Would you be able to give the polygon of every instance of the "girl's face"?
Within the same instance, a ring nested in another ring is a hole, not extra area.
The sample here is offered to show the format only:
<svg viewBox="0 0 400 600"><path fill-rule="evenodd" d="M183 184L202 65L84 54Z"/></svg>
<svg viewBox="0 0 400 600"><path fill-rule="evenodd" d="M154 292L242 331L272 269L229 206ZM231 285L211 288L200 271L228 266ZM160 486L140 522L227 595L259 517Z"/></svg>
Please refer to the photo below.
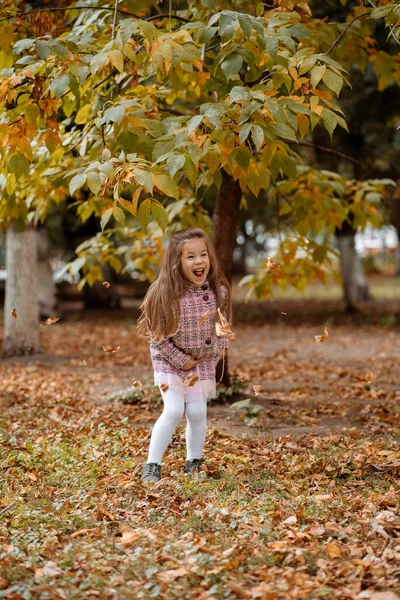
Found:
<svg viewBox="0 0 400 600"><path fill-rule="evenodd" d="M210 268L210 261L205 241L200 238L195 238L182 244L181 265L182 271L185 277L189 282L199 286L204 283L208 275Z"/></svg>

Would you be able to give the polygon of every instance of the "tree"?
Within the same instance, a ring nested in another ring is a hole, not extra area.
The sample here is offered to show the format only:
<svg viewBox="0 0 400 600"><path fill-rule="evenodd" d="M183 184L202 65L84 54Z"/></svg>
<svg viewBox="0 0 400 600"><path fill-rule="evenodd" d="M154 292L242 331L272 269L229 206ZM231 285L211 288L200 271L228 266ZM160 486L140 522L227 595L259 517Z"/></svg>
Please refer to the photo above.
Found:
<svg viewBox="0 0 400 600"><path fill-rule="evenodd" d="M0 127L2 146L1 165L5 174L0 212L3 228L14 221L42 223L53 205L64 201L68 194L75 197L77 214L84 222L93 215L100 217L103 232L78 248L78 259L70 266L73 272L83 271L82 285L103 280L102 263L119 270L123 253L150 277L154 277L161 232L192 219L208 224L200 198L212 187L217 195L213 241L221 239L221 253L228 276L241 196L249 190L255 197L284 178L296 181L300 140L320 124L332 135L337 126L347 129L342 111L334 99L347 81L343 56L338 52L339 32L362 54L366 43L359 39L357 28L361 18L370 23L370 10L355 8L354 24L342 25L313 17L308 3L291 0L278 0L273 7L251 1L195 0L174 14L154 3L143 9L138 1L84 8L73 2L70 8L44 9L30 22L31 11L22 12L19 1L6 0L0 12L1 42L0 64L5 75L0 85L0 98L3 121ZM304 246L306 231L291 243L293 256ZM115 252L115 238L121 236L133 243L133 251L125 246ZM329 218L340 224L344 212L338 202ZM322 262L327 254L323 247L310 258ZM299 222L304 223L309 206L305 201ZM149 231L153 243L142 233ZM66 190L65 174L70 180ZM330 57L335 51L339 60Z"/></svg>

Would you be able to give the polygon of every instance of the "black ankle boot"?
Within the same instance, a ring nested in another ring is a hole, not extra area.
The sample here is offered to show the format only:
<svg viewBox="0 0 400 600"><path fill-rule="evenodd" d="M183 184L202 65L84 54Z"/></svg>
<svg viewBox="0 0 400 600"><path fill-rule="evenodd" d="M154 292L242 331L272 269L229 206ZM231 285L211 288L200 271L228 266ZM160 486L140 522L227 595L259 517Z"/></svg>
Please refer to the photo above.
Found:
<svg viewBox="0 0 400 600"><path fill-rule="evenodd" d="M206 479L206 475L201 469L202 461L203 463L202 459L189 459L185 461L185 473L192 477L196 476L200 479Z"/></svg>

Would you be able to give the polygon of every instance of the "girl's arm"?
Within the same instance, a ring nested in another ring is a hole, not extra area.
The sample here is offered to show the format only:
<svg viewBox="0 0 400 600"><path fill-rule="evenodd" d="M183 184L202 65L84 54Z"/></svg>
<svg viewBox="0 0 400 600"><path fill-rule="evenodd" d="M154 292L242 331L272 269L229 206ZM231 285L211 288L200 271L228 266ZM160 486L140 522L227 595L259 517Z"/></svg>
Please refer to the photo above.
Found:
<svg viewBox="0 0 400 600"><path fill-rule="evenodd" d="M171 363L171 365L178 369L182 367L190 357L189 355L184 352L179 348L175 345L171 339L166 339L159 344L155 344L160 353L164 359Z"/></svg>

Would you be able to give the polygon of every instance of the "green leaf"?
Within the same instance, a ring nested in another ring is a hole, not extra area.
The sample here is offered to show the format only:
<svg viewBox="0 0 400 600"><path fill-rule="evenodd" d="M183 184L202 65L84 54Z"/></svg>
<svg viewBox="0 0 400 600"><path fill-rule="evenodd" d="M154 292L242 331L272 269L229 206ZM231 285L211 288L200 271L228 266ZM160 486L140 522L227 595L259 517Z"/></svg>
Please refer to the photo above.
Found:
<svg viewBox="0 0 400 600"><path fill-rule="evenodd" d="M241 126L239 134L239 141L242 145L244 143L248 136L252 128L252 127L251 123L245 123L245 124Z"/></svg>
<svg viewBox="0 0 400 600"><path fill-rule="evenodd" d="M278 136L284 139L287 139L292 141L297 142L297 139L295 134L293 130L287 125L279 123L278 123L273 126L273 128Z"/></svg>
<svg viewBox="0 0 400 600"><path fill-rule="evenodd" d="M90 70L92 74L94 74L102 68L105 64L108 58L108 54L105 52L99 52L99 53L95 55L92 59L90 63Z"/></svg>
<svg viewBox="0 0 400 600"><path fill-rule="evenodd" d="M121 226L122 227L126 226L125 225L125 214L122 210L122 209L118 207L114 207L112 211L113 216Z"/></svg>
<svg viewBox="0 0 400 600"><path fill-rule="evenodd" d="M19 178L23 176L27 176L29 173L29 163L23 154L19 153L15 153L9 158L8 163L8 168L10 172L14 173L17 178Z"/></svg>
<svg viewBox="0 0 400 600"><path fill-rule="evenodd" d="M80 174L75 176L70 180L69 187L70 195L73 196L75 192L85 184L87 180L87 175L85 174Z"/></svg>
<svg viewBox="0 0 400 600"><path fill-rule="evenodd" d="M253 124L251 128L252 134L252 138L255 145L257 152L261 147L264 141L264 134L263 130L260 125Z"/></svg>
<svg viewBox="0 0 400 600"><path fill-rule="evenodd" d="M28 39L23 39L19 40L14 44L13 51L14 55L18 56L20 54L25 50L31 47L35 40L30 38L26 38Z"/></svg>
<svg viewBox="0 0 400 600"><path fill-rule="evenodd" d="M60 97L64 94L68 87L70 82L70 78L68 74L65 74L52 80L50 85L50 89L53 91L57 98L62 98Z"/></svg>
<svg viewBox="0 0 400 600"><path fill-rule="evenodd" d="M324 74L322 78L323 82L327 87L335 92L337 96L339 95L343 85L343 78L332 70L328 69Z"/></svg>
<svg viewBox="0 0 400 600"><path fill-rule="evenodd" d="M146 199L142 201L139 207L138 212L138 216L140 224L143 230L146 232L147 228L150 218L152 199L150 198L146 198Z"/></svg>
<svg viewBox="0 0 400 600"><path fill-rule="evenodd" d="M179 198L179 193L177 184L173 181L170 175L162 173L154 173L153 176L153 181L155 186L162 192L168 196L174 197L177 201Z"/></svg>
<svg viewBox="0 0 400 600"><path fill-rule="evenodd" d="M138 184L143 186L151 195L153 191L153 177L151 172L147 170L140 168L135 168L133 171L133 175Z"/></svg>
<svg viewBox="0 0 400 600"><path fill-rule="evenodd" d="M250 94L249 93L244 87L240 86L234 86L230 92L229 97L230 95L230 103L237 102L242 100L246 100L250 98Z"/></svg>
<svg viewBox="0 0 400 600"><path fill-rule="evenodd" d="M238 74L243 64L243 58L239 54L233 53L224 60L221 65L221 68L228 82L232 77Z"/></svg>
<svg viewBox="0 0 400 600"><path fill-rule="evenodd" d="M179 169L180 170L185 164L185 156L183 155L173 155L168 158L167 162L167 166L171 177L173 177Z"/></svg>
<svg viewBox="0 0 400 600"><path fill-rule="evenodd" d="M251 19L249 15L239 13L238 18L239 23L242 30L246 38L250 38L252 30L252 24Z"/></svg>
<svg viewBox="0 0 400 600"><path fill-rule="evenodd" d="M314 88L316 88L318 84L321 80L326 70L326 66L324 65L319 65L312 68L311 73L311 83Z"/></svg>
<svg viewBox="0 0 400 600"><path fill-rule="evenodd" d="M101 229L104 230L104 229L112 215L114 207L110 207L104 212L103 213L101 219Z"/></svg>
<svg viewBox="0 0 400 600"><path fill-rule="evenodd" d="M203 115L196 115L189 120L187 124L187 132L189 136L193 133L198 126L199 126L203 119Z"/></svg>
<svg viewBox="0 0 400 600"><path fill-rule="evenodd" d="M47 60L47 59L50 55L52 52L51 45L48 41L40 40L35 40L35 45L37 52L39 56L42 60Z"/></svg>
<svg viewBox="0 0 400 600"><path fill-rule="evenodd" d="M87 175L87 184L90 190L96 195L98 194L101 188L101 182L99 174L96 172L89 172Z"/></svg>
<svg viewBox="0 0 400 600"><path fill-rule="evenodd" d="M167 212L161 203L153 199L151 203L151 211L157 223L163 232L164 232L168 224L168 214Z"/></svg>
<svg viewBox="0 0 400 600"><path fill-rule="evenodd" d="M336 114L332 111L328 109L323 109L322 112L322 116L325 127L329 133L332 138L332 136L333 132L336 127L338 123L338 118Z"/></svg>

